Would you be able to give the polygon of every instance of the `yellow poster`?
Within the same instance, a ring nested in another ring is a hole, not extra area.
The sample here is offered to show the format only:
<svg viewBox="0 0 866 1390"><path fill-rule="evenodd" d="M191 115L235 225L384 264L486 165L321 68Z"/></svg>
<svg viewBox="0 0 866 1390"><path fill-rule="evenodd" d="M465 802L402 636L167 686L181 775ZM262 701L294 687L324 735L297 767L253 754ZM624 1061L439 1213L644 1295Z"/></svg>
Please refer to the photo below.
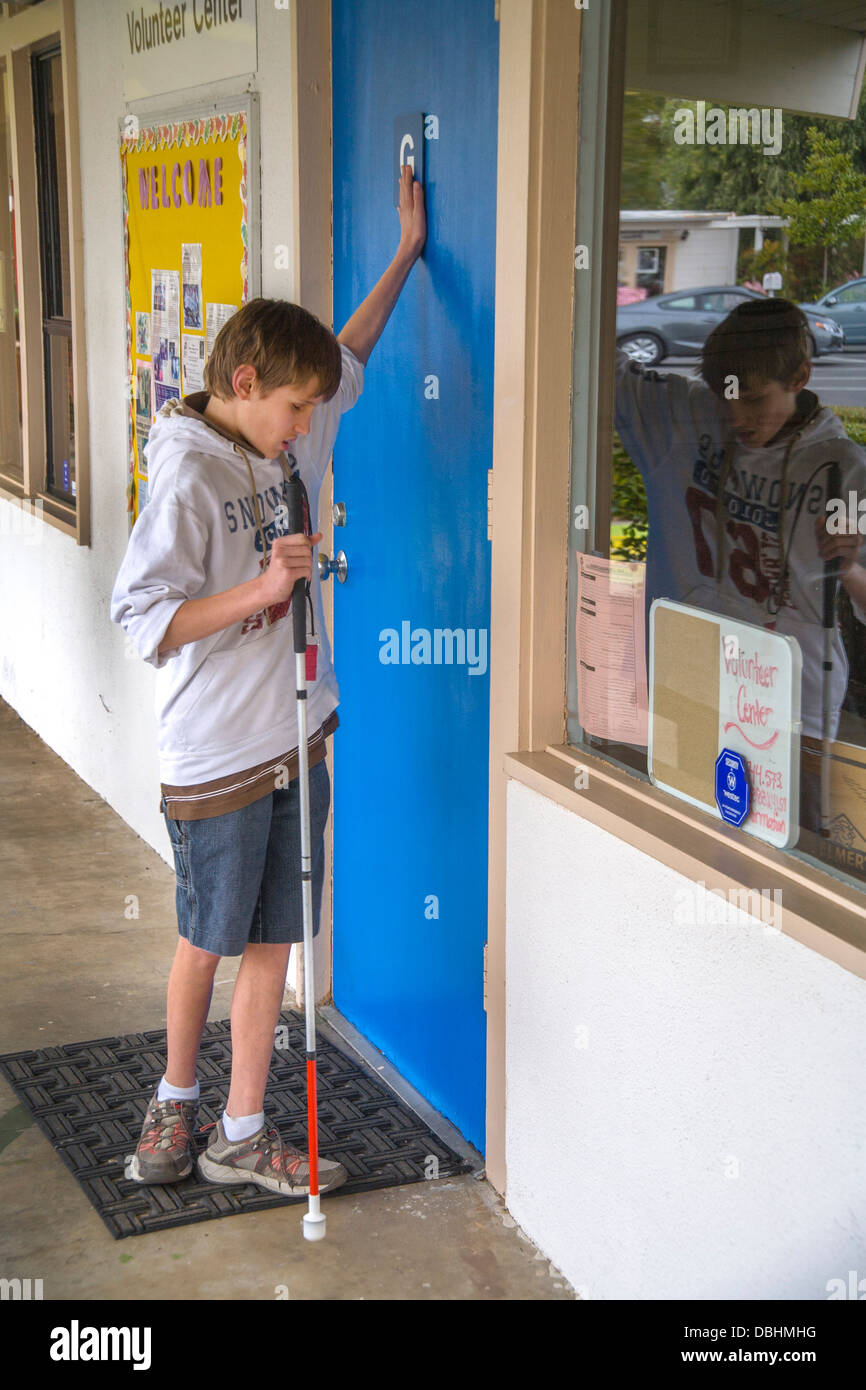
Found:
<svg viewBox="0 0 866 1390"><path fill-rule="evenodd" d="M203 389L202 371L220 327L250 297L247 210L247 116L241 111L175 123L145 126L128 117L126 124L134 127L121 138L126 277L129 477L126 504L132 526L147 498L147 468L144 448L154 416L167 399Z"/></svg>

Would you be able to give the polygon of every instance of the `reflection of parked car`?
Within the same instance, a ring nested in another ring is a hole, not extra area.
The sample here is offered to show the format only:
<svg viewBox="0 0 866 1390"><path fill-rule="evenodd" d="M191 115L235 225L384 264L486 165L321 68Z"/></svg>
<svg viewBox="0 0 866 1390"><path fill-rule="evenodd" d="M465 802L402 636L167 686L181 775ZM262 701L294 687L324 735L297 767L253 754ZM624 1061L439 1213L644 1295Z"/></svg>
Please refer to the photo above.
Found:
<svg viewBox="0 0 866 1390"><path fill-rule="evenodd" d="M698 356L709 333L744 299L763 299L767 297L743 286L711 286L674 292L617 308L616 333L617 344L629 356L643 365L654 365L669 356ZM816 358L830 352L839 351L845 343L845 334L836 322L825 314L804 308L809 323L812 357Z"/></svg>
<svg viewBox="0 0 866 1390"><path fill-rule="evenodd" d="M846 344L866 344L866 276L849 281L828 292L816 303L799 305L806 311L831 314L843 330Z"/></svg>

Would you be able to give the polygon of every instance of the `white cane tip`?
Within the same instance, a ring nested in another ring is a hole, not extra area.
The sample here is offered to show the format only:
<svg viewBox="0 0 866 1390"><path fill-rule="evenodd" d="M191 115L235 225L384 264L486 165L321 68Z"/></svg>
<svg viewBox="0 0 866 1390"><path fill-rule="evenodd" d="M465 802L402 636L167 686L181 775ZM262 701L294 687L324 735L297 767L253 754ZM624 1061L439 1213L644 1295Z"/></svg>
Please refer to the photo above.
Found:
<svg viewBox="0 0 866 1390"><path fill-rule="evenodd" d="M303 1216L302 1225L304 1238L309 1241L319 1241L325 1239L326 1229L326 1217L324 1213L312 1214L308 1213Z"/></svg>

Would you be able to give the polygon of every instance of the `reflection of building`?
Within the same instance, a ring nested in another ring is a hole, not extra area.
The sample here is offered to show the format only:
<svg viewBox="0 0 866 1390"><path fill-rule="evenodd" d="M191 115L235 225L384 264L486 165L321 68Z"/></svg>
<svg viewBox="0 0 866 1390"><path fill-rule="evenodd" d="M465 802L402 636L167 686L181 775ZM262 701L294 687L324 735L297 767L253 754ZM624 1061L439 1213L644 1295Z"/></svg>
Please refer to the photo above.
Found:
<svg viewBox="0 0 866 1390"><path fill-rule="evenodd" d="M701 285L738 283L737 270L741 228L752 229L756 250L763 245L765 230L786 244L785 219L780 217L710 212L666 211L621 211L620 216L618 281L621 285L645 290L643 297Z"/></svg>

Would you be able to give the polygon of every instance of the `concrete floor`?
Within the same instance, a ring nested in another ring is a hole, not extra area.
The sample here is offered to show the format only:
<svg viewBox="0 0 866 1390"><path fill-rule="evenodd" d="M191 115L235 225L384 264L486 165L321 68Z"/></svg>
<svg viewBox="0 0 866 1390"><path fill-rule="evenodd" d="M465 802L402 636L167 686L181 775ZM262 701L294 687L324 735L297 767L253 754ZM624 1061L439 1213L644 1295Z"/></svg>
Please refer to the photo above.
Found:
<svg viewBox="0 0 866 1390"><path fill-rule="evenodd" d="M7 1083L0 1077L0 1165L4 1194L0 1231L0 1278L42 1278L44 1299L353 1300L575 1300L575 1291L515 1223L480 1168L475 1174L322 1199L328 1218L327 1241L311 1245L300 1234L301 1205L204 1222L116 1242ZM0 701L0 929L4 941L0 1053L165 1027L165 990L176 939L173 870L4 703ZM219 967L209 1017L227 1018L238 960ZM126 893L139 896L139 918L125 918Z"/></svg>

